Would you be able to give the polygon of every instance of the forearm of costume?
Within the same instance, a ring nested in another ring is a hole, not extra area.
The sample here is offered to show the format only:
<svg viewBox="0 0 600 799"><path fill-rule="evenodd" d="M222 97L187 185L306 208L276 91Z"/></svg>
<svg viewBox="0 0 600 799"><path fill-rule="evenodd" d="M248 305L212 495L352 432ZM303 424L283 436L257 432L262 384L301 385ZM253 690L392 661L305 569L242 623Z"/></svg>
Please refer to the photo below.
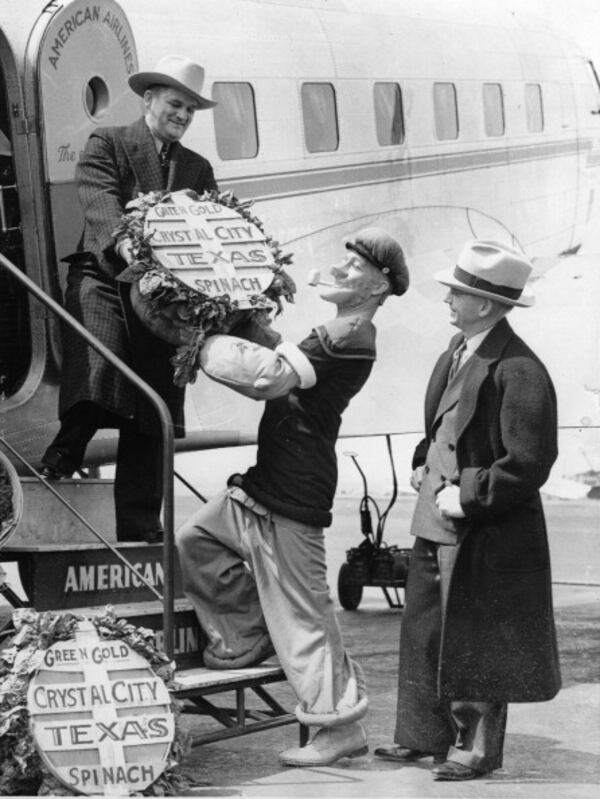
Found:
<svg viewBox="0 0 600 799"><path fill-rule="evenodd" d="M202 369L208 377L244 395L257 400L266 400L283 396L295 387L310 388L316 383L316 374L310 361L299 347L289 342L282 342L273 350L234 336L216 335L208 338L201 349L200 364Z"/></svg>
<svg viewBox="0 0 600 799"><path fill-rule="evenodd" d="M541 364L522 358L513 358L503 363L500 368L504 373L497 376L500 380L499 432L503 454L487 468L468 467L461 470L460 483L460 503L468 519L484 514L500 514L528 500L546 481L557 455L557 417L555 393L550 379Z"/></svg>
<svg viewBox="0 0 600 799"><path fill-rule="evenodd" d="M99 246L110 261L115 263L115 273L123 268L117 259L114 250L115 242L114 233L124 211L113 139L96 131L90 138L76 168L76 178L80 202L84 213L86 226L90 228Z"/></svg>

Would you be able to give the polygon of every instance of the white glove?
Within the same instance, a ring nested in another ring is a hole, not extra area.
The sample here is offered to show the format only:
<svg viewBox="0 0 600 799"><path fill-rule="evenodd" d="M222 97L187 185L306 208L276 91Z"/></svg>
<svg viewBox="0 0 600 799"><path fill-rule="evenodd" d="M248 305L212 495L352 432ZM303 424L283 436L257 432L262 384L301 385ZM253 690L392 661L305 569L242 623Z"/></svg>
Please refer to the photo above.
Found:
<svg viewBox="0 0 600 799"><path fill-rule="evenodd" d="M123 237L116 243L115 248L116 253L130 266L134 261L132 249L132 244L131 239L127 237Z"/></svg>
<svg viewBox="0 0 600 799"><path fill-rule="evenodd" d="M208 338L202 348L200 355L200 366L208 377L246 396L259 400L272 399L286 394L292 389L298 386L303 389L311 388L316 382L316 374L309 360L296 345L284 341L273 350L237 337L219 334Z"/></svg>

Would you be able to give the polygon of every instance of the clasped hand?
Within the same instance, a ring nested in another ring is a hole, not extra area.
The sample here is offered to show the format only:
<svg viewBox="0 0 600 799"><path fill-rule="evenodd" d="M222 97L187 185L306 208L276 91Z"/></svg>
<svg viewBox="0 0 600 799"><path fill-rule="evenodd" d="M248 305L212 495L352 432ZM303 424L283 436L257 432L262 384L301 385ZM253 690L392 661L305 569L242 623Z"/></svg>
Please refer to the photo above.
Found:
<svg viewBox="0 0 600 799"><path fill-rule="evenodd" d="M456 485L446 485L436 494L436 504L441 515L448 518L465 518L465 514L460 503L460 487Z"/></svg>

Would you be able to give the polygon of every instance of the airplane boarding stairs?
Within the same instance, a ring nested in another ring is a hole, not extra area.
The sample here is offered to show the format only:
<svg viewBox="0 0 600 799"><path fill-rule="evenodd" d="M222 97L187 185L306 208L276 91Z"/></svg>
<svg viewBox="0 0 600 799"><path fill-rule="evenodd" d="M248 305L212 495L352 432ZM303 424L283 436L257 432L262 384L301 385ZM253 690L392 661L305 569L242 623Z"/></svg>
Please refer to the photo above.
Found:
<svg viewBox="0 0 600 799"><path fill-rule="evenodd" d="M0 253L0 265L7 269L39 300L74 329L138 387L154 405L162 423L164 472L163 544L116 542L114 529L113 487L113 480L90 478L47 481L13 447L0 424L0 460L11 474L21 471L13 490L14 501L19 505L19 518L15 530L0 543L0 593L11 608L24 607L59 613L70 612L87 617L105 614L108 605L117 618L154 630L157 644L177 663L172 691L183 703L182 712L214 718L221 726L203 724L198 730L191 730L192 746L297 722L295 715L287 711L265 687L287 679L278 663L271 662L251 668L228 671L213 671L202 666L202 653L206 640L188 600L183 595L174 539L174 455L172 430L167 407L158 395ZM12 586L6 579L8 564L17 571L21 586ZM260 700L261 709L250 708L246 698L248 689ZM0 647L10 642L10 625L0 632ZM233 708L215 704L233 693L235 699ZM307 741L307 729L300 724L300 743Z"/></svg>

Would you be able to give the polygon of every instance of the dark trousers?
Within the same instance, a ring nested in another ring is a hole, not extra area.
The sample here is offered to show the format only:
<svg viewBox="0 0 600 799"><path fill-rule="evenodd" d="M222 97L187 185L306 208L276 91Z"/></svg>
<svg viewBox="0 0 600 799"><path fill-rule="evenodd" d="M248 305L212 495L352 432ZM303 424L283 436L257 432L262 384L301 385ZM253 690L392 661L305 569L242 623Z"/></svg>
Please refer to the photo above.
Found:
<svg viewBox="0 0 600 799"><path fill-rule="evenodd" d="M462 701L451 701L441 698L438 681L443 622L449 584L458 548L417 538L413 550L406 590L406 604L401 626L396 732L394 739L397 744L425 752L444 754L447 758L483 772L501 767L507 710L506 704L468 701L468 696Z"/></svg>
<svg viewBox="0 0 600 799"><path fill-rule="evenodd" d="M94 402L84 401L75 404L62 416L60 430L42 458L42 463L63 475L70 475L81 468L87 445L100 427L115 427L119 429L119 440L117 453L114 490L117 541L147 540L162 530L160 515L163 495L161 451L162 444L159 438L142 434L137 430L134 422L109 413Z"/></svg>

